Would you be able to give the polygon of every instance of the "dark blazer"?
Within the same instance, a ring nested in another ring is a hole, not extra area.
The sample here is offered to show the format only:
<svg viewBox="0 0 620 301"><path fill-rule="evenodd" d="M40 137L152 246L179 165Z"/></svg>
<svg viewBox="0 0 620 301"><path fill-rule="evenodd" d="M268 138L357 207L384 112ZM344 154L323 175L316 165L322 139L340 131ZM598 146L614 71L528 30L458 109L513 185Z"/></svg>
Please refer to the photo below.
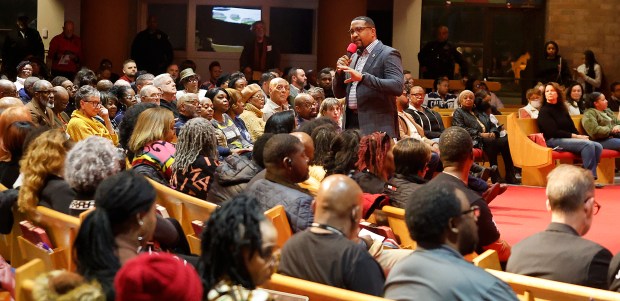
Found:
<svg viewBox="0 0 620 301"><path fill-rule="evenodd" d="M603 289L607 289L607 275L612 255L609 250L594 242L581 238L577 232L569 225L558 223L551 223L545 231L530 236L513 246L511 256L508 261L506 269L508 272L574 284Z"/></svg>
<svg viewBox="0 0 620 301"><path fill-rule="evenodd" d="M474 112L475 116L461 108L459 108L454 111L453 117L452 126L457 126L465 129L469 133L473 140L474 147L479 148L481 147L482 140L481 133L494 133L496 137L499 137L499 131L495 124L490 121L490 117L485 113ZM478 122L478 119L485 126L484 131Z"/></svg>
<svg viewBox="0 0 620 301"><path fill-rule="evenodd" d="M360 129L363 135L367 135L377 131L382 131L393 137L399 138L397 112L395 98L403 93L404 81L401 56L398 50L385 45L379 40L362 69L363 80L359 82L356 89L358 113ZM333 88L334 94L337 98L347 97L347 104L351 84L345 84L344 80L349 77L345 72L336 72ZM358 58L358 53L352 55L350 68L354 68ZM346 120L344 128L348 128Z"/></svg>

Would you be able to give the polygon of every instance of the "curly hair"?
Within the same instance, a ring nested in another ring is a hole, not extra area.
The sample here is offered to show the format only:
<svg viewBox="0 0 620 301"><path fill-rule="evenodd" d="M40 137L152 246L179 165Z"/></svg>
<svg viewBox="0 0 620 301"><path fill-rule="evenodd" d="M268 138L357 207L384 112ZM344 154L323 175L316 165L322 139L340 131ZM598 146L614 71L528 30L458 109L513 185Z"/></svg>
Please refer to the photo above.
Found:
<svg viewBox="0 0 620 301"><path fill-rule="evenodd" d="M348 174L350 171L355 169L355 164L358 159L358 153L361 136L359 130L345 130L333 139L328 155L327 162L324 167L326 171L326 176L334 174Z"/></svg>
<svg viewBox="0 0 620 301"><path fill-rule="evenodd" d="M175 160L172 166L173 174L180 170L184 173L187 172L187 168L194 162L199 155L205 156L211 159L217 159L217 145L216 130L209 121L201 117L197 117L189 120L180 130L178 141L176 147Z"/></svg>
<svg viewBox="0 0 620 301"><path fill-rule="evenodd" d="M204 268L202 275L206 293L223 278L228 278L235 285L239 284L248 289L253 289L257 286L253 281L244 263L242 250L246 249L251 254L261 251L262 239L260 228L260 223L266 219L255 198L245 194L239 194L230 201L223 203L221 207L216 209L205 224L205 228L202 235L201 245L202 253L201 258Z"/></svg>
<svg viewBox="0 0 620 301"><path fill-rule="evenodd" d="M78 192L89 194L94 193L100 182L106 178L121 171L121 165L120 160L122 159L117 150L108 139L96 136L91 136L76 143L66 156L64 172L64 178L72 188Z"/></svg>
<svg viewBox="0 0 620 301"><path fill-rule="evenodd" d="M39 194L45 183L48 175L62 175L62 170L64 165L64 161L71 144L62 130L54 129L45 132L32 141L27 148L24 156L20 161L20 171L23 175L23 183L19 191L18 202L19 211L26 213L30 219L37 221L39 217L36 214L36 207L39 202Z"/></svg>
<svg viewBox="0 0 620 301"><path fill-rule="evenodd" d="M358 171L368 170L371 173L385 180L389 179L388 171L385 170L385 161L388 153L392 147L392 140L385 132L375 132L371 134L364 136L360 141L358 153L358 160L356 164Z"/></svg>
<svg viewBox="0 0 620 301"><path fill-rule="evenodd" d="M313 141L314 145L314 157L311 163L312 165L316 165L323 166L329 161L329 153L332 142L337 136L337 132L335 128L331 125L327 124L318 127L313 130L311 137Z"/></svg>

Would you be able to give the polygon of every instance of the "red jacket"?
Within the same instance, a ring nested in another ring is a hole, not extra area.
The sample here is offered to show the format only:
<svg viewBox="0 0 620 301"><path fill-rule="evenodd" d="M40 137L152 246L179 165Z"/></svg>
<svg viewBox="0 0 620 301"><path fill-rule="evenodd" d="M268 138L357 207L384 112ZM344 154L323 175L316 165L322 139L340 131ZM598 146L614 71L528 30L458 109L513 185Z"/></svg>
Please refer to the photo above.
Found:
<svg viewBox="0 0 620 301"><path fill-rule="evenodd" d="M81 46L81 39L75 35L68 39L61 33L53 38L50 43L48 54L48 57L52 59L52 70L64 72L77 72L83 60Z"/></svg>

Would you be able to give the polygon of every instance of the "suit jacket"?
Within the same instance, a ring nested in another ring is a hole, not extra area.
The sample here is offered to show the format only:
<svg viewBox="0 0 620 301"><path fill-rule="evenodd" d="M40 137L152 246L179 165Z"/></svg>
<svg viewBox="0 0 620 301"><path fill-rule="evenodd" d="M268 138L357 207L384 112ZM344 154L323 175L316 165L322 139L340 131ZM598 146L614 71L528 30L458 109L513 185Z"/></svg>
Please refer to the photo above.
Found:
<svg viewBox="0 0 620 301"><path fill-rule="evenodd" d="M533 235L524 239L513 247L511 256L508 261L506 269L509 272L563 282L603 289L607 289L607 275L612 255L609 250L594 242L581 238L575 230L568 225L559 223L551 223L545 231Z"/></svg>
<svg viewBox="0 0 620 301"><path fill-rule="evenodd" d="M359 123L362 134L367 135L377 131L382 131L394 138L399 138L397 112L395 98L403 93L404 81L401 56L398 50L385 45L379 40L362 69L363 80L358 83L356 90ZM344 80L349 77L345 72L337 72L333 84L334 95L338 98L346 97L348 102L349 92L352 84L345 84ZM355 68L358 58L358 53L352 55L350 68ZM348 128L346 120L344 128Z"/></svg>
<svg viewBox="0 0 620 301"><path fill-rule="evenodd" d="M35 124L39 126L48 126L51 128L57 128L58 126L54 121L54 116L53 112L50 108L46 107L42 107L36 100L31 100L26 106L30 111L32 119Z"/></svg>

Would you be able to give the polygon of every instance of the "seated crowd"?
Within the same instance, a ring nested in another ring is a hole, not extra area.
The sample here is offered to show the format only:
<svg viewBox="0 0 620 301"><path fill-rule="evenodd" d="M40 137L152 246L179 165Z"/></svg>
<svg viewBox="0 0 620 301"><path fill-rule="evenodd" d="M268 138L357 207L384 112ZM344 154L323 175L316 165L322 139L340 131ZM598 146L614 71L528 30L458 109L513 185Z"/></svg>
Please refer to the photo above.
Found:
<svg viewBox="0 0 620 301"><path fill-rule="evenodd" d="M74 287L91 286L86 292L98 292L100 300L269 300L269 293L259 288L275 272L337 287L396 300L517 300L509 285L467 262L465 256L494 249L509 272L618 291L618 259L600 245L581 238L588 230L599 207L594 198L596 167L603 149L620 149L620 121L608 107L604 94L595 92L583 97L583 90L573 85L566 93L553 81L527 92L528 105L517 112L521 118L536 118L548 146L581 154L584 169L562 165L549 175L547 194L552 222L548 229L511 247L502 237L488 204L510 184L518 184L506 133L495 117L504 104L481 81L473 82L472 89L451 95L446 78L436 79L434 92L406 83L394 106L398 109L399 140L381 131L365 135L354 129L343 129L344 99L333 98L331 68L322 69L317 81L308 83L303 69L293 67L285 80L279 70L265 72L256 83L239 71L203 83L195 68L177 69L178 83L170 73L152 74L140 71L132 59L123 64L123 78L114 83L98 79L94 72L84 67L73 80L58 76L50 81L26 76L18 88L10 80L0 80L0 183L9 189L0 193L0 216L10 215L13 203L29 220L38 221L37 205L76 217L87 211L74 244L77 273ZM147 178L201 200L220 205L206 221L201 237L202 254L192 254L179 221L156 214L156 191ZM375 241L368 236L358 237L360 221L376 215L378 225L386 225L379 206L386 205L405 209L407 229L417 244L416 252L399 248L397 241ZM294 236L278 251L276 229L263 213L282 204ZM583 125L587 135L580 135L570 118L571 112L583 113ZM446 125L434 107L454 109L452 125ZM483 149L492 168L475 164L474 149ZM41 290L54 290L56 273L45 274ZM502 154L506 175L503 180L497 171L498 154ZM0 229L10 229L13 219L0 221Z"/></svg>

